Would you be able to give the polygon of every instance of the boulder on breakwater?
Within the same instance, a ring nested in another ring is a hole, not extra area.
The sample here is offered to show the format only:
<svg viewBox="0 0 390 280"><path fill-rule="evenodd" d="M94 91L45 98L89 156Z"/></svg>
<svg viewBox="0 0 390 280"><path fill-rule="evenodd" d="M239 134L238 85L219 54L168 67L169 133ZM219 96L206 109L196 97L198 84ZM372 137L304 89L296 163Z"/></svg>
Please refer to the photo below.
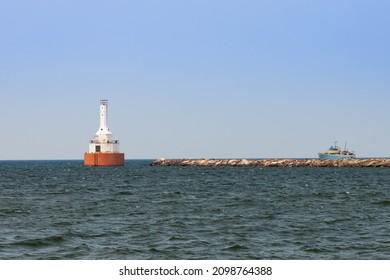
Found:
<svg viewBox="0 0 390 280"><path fill-rule="evenodd" d="M156 160L149 165L154 166L242 166L265 167L390 167L390 159L380 158L374 158L370 159L353 159L331 160L309 159L263 159L259 160L247 159L160 159Z"/></svg>

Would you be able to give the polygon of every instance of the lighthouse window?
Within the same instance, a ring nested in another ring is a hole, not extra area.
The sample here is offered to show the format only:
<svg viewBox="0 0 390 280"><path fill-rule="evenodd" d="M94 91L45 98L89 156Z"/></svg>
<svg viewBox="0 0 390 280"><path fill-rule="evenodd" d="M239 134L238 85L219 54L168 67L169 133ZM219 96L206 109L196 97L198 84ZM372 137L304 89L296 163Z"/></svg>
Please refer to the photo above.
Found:
<svg viewBox="0 0 390 280"><path fill-rule="evenodd" d="M96 146L95 147L95 152L100 152L101 151L101 147L102 146L98 145Z"/></svg>

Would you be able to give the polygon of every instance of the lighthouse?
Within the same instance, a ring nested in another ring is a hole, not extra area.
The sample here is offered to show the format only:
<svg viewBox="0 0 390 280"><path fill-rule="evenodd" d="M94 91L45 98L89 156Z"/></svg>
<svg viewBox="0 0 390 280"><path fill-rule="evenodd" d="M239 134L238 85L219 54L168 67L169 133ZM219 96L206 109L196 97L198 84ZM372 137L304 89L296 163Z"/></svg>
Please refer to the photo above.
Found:
<svg viewBox="0 0 390 280"><path fill-rule="evenodd" d="M124 166L124 153L120 153L119 148L119 140L113 140L113 136L110 130L107 125L108 100L104 99L105 100L100 100L99 113L100 120L100 124L99 128L94 137L89 144L89 152L84 154L84 166Z"/></svg>

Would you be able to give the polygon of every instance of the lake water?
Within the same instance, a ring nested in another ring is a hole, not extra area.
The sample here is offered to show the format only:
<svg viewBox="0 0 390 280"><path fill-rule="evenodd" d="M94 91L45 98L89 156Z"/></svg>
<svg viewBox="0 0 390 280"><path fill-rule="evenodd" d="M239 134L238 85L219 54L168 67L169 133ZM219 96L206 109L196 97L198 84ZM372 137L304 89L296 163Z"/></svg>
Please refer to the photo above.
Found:
<svg viewBox="0 0 390 280"><path fill-rule="evenodd" d="M316 259L390 259L390 169L382 168L276 168L240 167L151 167L148 160L127 160L125 167L84 167L82 161L0 161L0 259Z"/></svg>

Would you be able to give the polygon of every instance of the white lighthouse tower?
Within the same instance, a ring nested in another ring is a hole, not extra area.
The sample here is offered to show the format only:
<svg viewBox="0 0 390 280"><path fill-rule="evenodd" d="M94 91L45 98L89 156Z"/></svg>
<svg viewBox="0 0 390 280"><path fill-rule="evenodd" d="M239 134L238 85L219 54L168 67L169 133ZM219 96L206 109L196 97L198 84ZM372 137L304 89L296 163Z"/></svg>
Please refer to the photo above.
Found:
<svg viewBox="0 0 390 280"><path fill-rule="evenodd" d="M93 140L90 141L89 148L89 153L85 153L84 158L84 164L87 166L113 166L124 165L124 154L119 152L119 140L113 140L113 136L110 130L107 125L107 118L108 100L104 100L100 100L100 111L99 109L100 124L99 129L96 133Z"/></svg>

